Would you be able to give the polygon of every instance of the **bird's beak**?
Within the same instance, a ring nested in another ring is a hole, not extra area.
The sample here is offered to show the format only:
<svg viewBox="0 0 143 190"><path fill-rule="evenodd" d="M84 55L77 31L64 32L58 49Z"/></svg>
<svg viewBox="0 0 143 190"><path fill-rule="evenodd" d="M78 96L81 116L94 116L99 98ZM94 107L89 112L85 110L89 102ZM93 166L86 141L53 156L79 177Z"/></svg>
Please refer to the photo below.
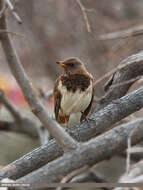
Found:
<svg viewBox="0 0 143 190"><path fill-rule="evenodd" d="M63 67L67 66L66 65L63 61L56 61L56 63Z"/></svg>

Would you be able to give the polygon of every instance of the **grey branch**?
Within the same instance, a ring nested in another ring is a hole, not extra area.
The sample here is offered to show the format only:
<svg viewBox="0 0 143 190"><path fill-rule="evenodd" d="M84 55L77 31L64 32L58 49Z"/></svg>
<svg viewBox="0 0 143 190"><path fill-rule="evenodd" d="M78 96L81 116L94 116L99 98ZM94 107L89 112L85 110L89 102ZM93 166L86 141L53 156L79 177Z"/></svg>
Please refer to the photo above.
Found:
<svg viewBox="0 0 143 190"><path fill-rule="evenodd" d="M143 184L143 161L138 162L136 165L135 163L136 167L132 168L127 174L127 172L123 175L120 177L119 182L120 183L132 183ZM121 187L119 188L114 188L114 190L126 190L126 188Z"/></svg>
<svg viewBox="0 0 143 190"><path fill-rule="evenodd" d="M91 33L91 27L89 23L89 20L87 15L87 11L85 7L83 5L81 1L82 0L76 0L76 1L80 8L82 12L84 21L87 29L87 32Z"/></svg>
<svg viewBox="0 0 143 190"><path fill-rule="evenodd" d="M0 92L0 102L5 105L5 106L9 111L12 115L13 117L16 121L20 121L22 118L21 114L19 112L15 106L15 105L10 102L4 94L3 92Z"/></svg>
<svg viewBox="0 0 143 190"><path fill-rule="evenodd" d="M5 1L1 1L2 7L1 5L0 16L1 18L4 13L6 9L6 5Z"/></svg>
<svg viewBox="0 0 143 190"><path fill-rule="evenodd" d="M111 40L125 38L133 37L141 35L143 35L143 25L138 25L140 26L135 26L131 28L120 31L115 32L106 34L104 34L97 36L96 37L97 40Z"/></svg>
<svg viewBox="0 0 143 190"><path fill-rule="evenodd" d="M121 62L119 66L117 67L121 68L117 70L110 78L106 83L104 87L106 92L107 92L105 96L101 98L101 99L96 107L95 111L102 108L103 107L113 100L117 99L125 95L131 86L135 81L131 79L135 79L138 77L143 75L143 51L140 51L140 52L131 56L130 56ZM129 83L128 82L125 84L126 81L128 81L131 80L133 81ZM119 85L117 84L122 84L120 83L124 83L124 85ZM114 86L114 88L111 87Z"/></svg>
<svg viewBox="0 0 143 190"><path fill-rule="evenodd" d="M11 11L16 20L19 24L22 24L22 21L20 17L15 10L13 5L10 0L4 0L7 5Z"/></svg>
<svg viewBox="0 0 143 190"><path fill-rule="evenodd" d="M104 108L104 109L100 110L92 115L92 120L84 122L78 126L72 128L67 131L75 138L79 141L84 141L88 140L94 136L96 136L111 128L111 125L115 124L115 123L124 118L132 113L137 111L143 107L143 88L141 88L115 101ZM61 148L57 143L55 140L51 140L49 143L36 149L19 159L10 164L6 167L5 166L4 171L0 171L0 177L3 178L8 177L14 179L16 179L20 177L25 175L30 172L37 169L42 166L51 161L55 159L63 154L63 152ZM14 170L10 170L8 169L12 167L16 168Z"/></svg>
<svg viewBox="0 0 143 190"><path fill-rule="evenodd" d="M91 166L101 161L109 158L114 155L119 153L124 150L127 146L127 139L130 132L138 125L140 126L134 131L132 142L134 144L135 144L141 141L143 136L143 119L137 119L137 120L118 126L115 128L87 142L83 143L81 147L78 148L71 153L66 153L61 157L60 158L55 160L44 166L38 170L27 175L22 178L17 180L17 182L24 183L36 183L38 180L38 183L42 183L47 182L45 183L59 182L62 178L64 176L73 171L86 165L90 165Z"/></svg>
<svg viewBox="0 0 143 190"><path fill-rule="evenodd" d="M3 130L14 131L27 134L28 135L35 138L38 134L37 135L38 123L37 125L36 121L33 121L27 118L25 118L21 115L19 111L14 104L12 104L4 94L3 92L0 92L0 102L6 107L13 117L15 121L13 122L9 122L1 121L1 127L0 129Z"/></svg>
<svg viewBox="0 0 143 190"><path fill-rule="evenodd" d="M12 45L10 38L7 33L2 33L1 35L0 33L0 37L2 44L2 46L6 56L8 64L14 76L22 90L25 97L25 98L29 104L32 111L40 120L44 125L46 127L47 127L52 136L55 137L55 138L63 148L65 150L67 150L74 149L77 145L76 141L70 137L60 125L50 117L46 109L37 97L35 92L29 79L24 70L16 53L15 50ZM3 29L7 29L5 16L3 15L0 21L0 28Z"/></svg>

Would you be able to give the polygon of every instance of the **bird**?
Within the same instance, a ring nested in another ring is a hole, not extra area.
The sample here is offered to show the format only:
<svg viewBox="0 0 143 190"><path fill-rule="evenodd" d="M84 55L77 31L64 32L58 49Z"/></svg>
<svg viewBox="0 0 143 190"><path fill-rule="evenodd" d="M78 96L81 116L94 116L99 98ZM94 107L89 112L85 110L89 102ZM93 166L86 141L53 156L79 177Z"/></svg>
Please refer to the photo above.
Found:
<svg viewBox="0 0 143 190"><path fill-rule="evenodd" d="M78 58L74 57L69 57L71 58L68 58L63 61L57 61L55 62L63 68L63 72L58 78L55 82L54 89L54 107L55 119L56 119L58 123L65 127L72 127L80 123L84 120L85 120L89 113L90 112L93 100L94 93L93 84L93 77L86 69L83 62Z"/></svg>

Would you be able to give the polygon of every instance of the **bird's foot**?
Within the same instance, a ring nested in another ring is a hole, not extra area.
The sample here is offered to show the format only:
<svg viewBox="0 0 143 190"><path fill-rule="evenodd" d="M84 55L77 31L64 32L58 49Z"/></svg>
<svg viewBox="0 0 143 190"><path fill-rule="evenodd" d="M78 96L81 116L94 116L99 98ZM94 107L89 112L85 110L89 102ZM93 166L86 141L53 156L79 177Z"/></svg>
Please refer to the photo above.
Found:
<svg viewBox="0 0 143 190"><path fill-rule="evenodd" d="M89 122L95 122L95 119L91 118L87 118L86 121Z"/></svg>
<svg viewBox="0 0 143 190"><path fill-rule="evenodd" d="M82 123L87 122L87 123L95 121L94 119L90 118L85 118L82 122Z"/></svg>

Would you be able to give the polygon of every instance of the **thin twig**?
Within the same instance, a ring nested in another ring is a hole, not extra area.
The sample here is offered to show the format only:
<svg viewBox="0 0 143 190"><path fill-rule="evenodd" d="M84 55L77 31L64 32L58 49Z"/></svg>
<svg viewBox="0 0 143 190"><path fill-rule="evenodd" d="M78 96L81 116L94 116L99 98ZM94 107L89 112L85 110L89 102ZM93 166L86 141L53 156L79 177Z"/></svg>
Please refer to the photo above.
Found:
<svg viewBox="0 0 143 190"><path fill-rule="evenodd" d="M94 171L91 167L91 169L80 174L76 176L71 180L70 179L70 183L85 183L87 182L92 183L90 182L99 183L107 183L107 182L103 177L96 174L95 171L95 169ZM103 190L108 190L112 188L102 187Z"/></svg>
<svg viewBox="0 0 143 190"><path fill-rule="evenodd" d="M50 136L50 135L47 129L42 126L41 126L37 128L38 136L39 134L40 144L43 145L44 145L49 142Z"/></svg>
<svg viewBox="0 0 143 190"><path fill-rule="evenodd" d="M86 170L90 167L86 165L84 166L83 167L76 170L75 170L66 176L61 180L61 183L66 183L70 181L71 179L80 174L86 171L88 171ZM56 190L62 190L63 188L64 187L60 187L56 188Z"/></svg>
<svg viewBox="0 0 143 190"><path fill-rule="evenodd" d="M95 81L94 86L94 87L99 83L101 82L115 73L121 69L122 69L127 66L135 63L133 62L126 62L126 64L122 64L122 61L121 64L120 64L115 68L110 71ZM138 77L134 79L130 79L133 80L132 82L137 80L139 79L137 78L142 76L138 76ZM125 83L128 82L128 81L125 81ZM129 81L129 83L131 83L130 80ZM112 87L114 87L113 85ZM119 85L120 87L120 84Z"/></svg>
<svg viewBox="0 0 143 190"><path fill-rule="evenodd" d="M139 127L140 123L131 131L127 140L127 148L128 146L127 150L131 149L131 143L132 145L131 140L131 139L136 129ZM130 166L131 164L130 165L131 161L131 154L128 150L127 152L126 165L126 171L128 174L130 170Z"/></svg>
<svg viewBox="0 0 143 190"><path fill-rule="evenodd" d="M131 165L131 169L133 169L139 167L143 167L143 160L140 160L142 161L138 161L137 163Z"/></svg>
<svg viewBox="0 0 143 190"><path fill-rule="evenodd" d="M143 151L143 147L133 147L129 149L127 149L127 152L131 153L129 154L138 153L142 153Z"/></svg>
<svg viewBox="0 0 143 190"><path fill-rule="evenodd" d="M125 81L120 83L111 85L110 88L114 88L119 87L124 85L129 84L133 82L135 82L140 79L142 78L142 76L138 76L138 77Z"/></svg>
<svg viewBox="0 0 143 190"><path fill-rule="evenodd" d="M91 26L90 26L88 17L86 12L88 11L86 9L81 2L81 0L76 0L76 1L80 8L82 12L85 23L86 27L88 32L91 33Z"/></svg>
<svg viewBox="0 0 143 190"><path fill-rule="evenodd" d="M71 149L75 149L77 146L77 142L69 135L66 132L57 122L52 119L51 118L47 111L47 110L44 106L39 100L34 90L31 82L26 74L22 65L11 42L10 38L7 33L3 33L1 34L1 38L2 46L4 51L10 68L14 76L22 90L25 97L25 98L29 104L32 111L40 120L43 124L48 129L51 134L59 143L62 147L63 147L64 151L68 151ZM6 21L4 16L3 16L0 21L0 28L6 30L7 30Z"/></svg>
<svg viewBox="0 0 143 190"><path fill-rule="evenodd" d="M7 33L17 36L24 38L25 36L21 34L14 32L6 30L4 30L0 29L0 33Z"/></svg>
<svg viewBox="0 0 143 190"><path fill-rule="evenodd" d="M40 87L39 91L41 96L41 100L44 104L45 102L45 101L49 100L53 95L53 89L51 90L49 90L45 93Z"/></svg>
<svg viewBox="0 0 143 190"><path fill-rule="evenodd" d="M20 17L15 10L13 5L10 0L4 0L7 5L11 11L13 15L19 24L22 24L22 21Z"/></svg>
<svg viewBox="0 0 143 190"><path fill-rule="evenodd" d="M131 37L135 37L138 36L143 35L143 25L138 25L140 26L137 26L127 29L124 30L111 33L100 35L96 37L96 40L110 40L119 39L123 39Z"/></svg>

